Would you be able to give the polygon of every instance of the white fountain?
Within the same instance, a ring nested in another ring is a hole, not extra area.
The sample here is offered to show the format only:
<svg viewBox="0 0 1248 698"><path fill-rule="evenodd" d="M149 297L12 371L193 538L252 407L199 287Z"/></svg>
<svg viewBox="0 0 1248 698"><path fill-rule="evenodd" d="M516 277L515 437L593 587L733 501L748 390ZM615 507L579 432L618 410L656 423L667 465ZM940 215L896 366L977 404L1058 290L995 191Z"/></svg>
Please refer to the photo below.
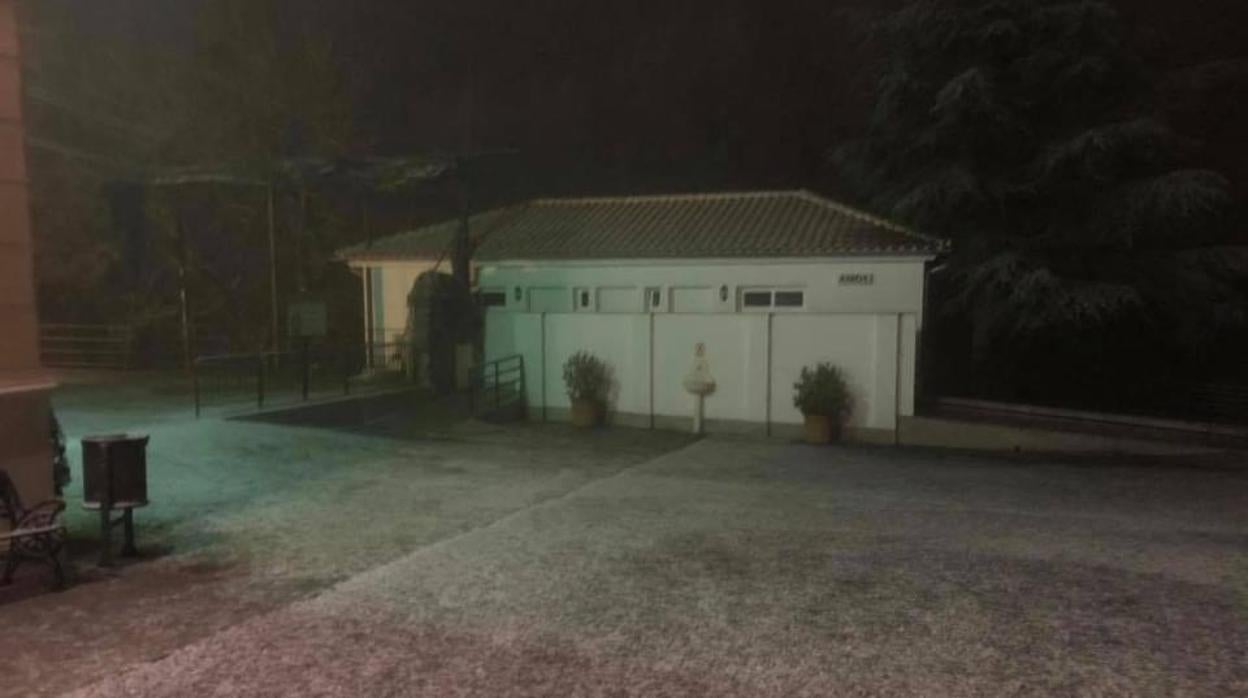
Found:
<svg viewBox="0 0 1248 698"><path fill-rule="evenodd" d="M705 345L700 342L695 345L695 358L693 366L682 382L686 391L695 396L695 403L693 421L693 433L699 435L703 433L704 399L715 391L716 383L710 372L709 363L706 358Z"/></svg>

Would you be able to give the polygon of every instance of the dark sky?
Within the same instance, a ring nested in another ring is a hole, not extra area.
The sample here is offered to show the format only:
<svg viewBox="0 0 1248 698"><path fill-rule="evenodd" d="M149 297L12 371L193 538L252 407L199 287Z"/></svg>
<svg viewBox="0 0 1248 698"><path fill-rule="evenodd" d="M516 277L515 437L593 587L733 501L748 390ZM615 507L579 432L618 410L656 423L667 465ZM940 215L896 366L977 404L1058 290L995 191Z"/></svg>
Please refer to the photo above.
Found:
<svg viewBox="0 0 1248 698"><path fill-rule="evenodd" d="M372 150L391 154L428 149L515 147L523 151L525 163L547 173L540 186L550 189L615 189L819 185L827 169L820 165L827 148L860 133L869 105L876 54L862 28L896 0L645 0L598 2L583 0L289 0L299 17L322 17L337 38L356 98L356 114ZM1248 54L1248 4L1240 0L1116 0L1141 52L1160 72ZM212 0L70 0L79 3L86 24L140 39L190 48L195 4ZM1248 122L1247 100L1227 98L1196 106L1177 116L1186 134L1202 142L1193 158L1224 170L1248 191Z"/></svg>

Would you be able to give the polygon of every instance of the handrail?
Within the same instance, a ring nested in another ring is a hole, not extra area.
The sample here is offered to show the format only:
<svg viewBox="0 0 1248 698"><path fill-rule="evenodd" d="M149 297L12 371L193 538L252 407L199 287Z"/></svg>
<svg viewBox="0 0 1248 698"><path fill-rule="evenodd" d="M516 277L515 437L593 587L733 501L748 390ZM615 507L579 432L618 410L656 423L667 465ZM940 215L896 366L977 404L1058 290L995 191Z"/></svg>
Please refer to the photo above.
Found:
<svg viewBox="0 0 1248 698"><path fill-rule="evenodd" d="M343 395L351 395L354 377L370 366L367 357L378 350L387 351L404 346L399 344L371 343L308 342L280 351L267 348L252 351L200 355L192 358L190 375L197 416L206 400L221 399L240 403L248 393L253 394L256 407L262 409L271 398L309 400L313 390L340 390Z"/></svg>
<svg viewBox="0 0 1248 698"><path fill-rule="evenodd" d="M194 361L198 364L236 360L242 361L284 356L296 355L298 352L286 352L267 350L261 350L253 352L236 352L223 354L209 355L202 355L195 357Z"/></svg>
<svg viewBox="0 0 1248 698"><path fill-rule="evenodd" d="M515 354L488 361L474 368L472 384L469 391L471 409L476 412L479 394L492 396L492 401L484 402L482 406L491 407L496 413L504 407L524 403L526 390L523 355ZM504 405L504 387L506 391L507 401Z"/></svg>

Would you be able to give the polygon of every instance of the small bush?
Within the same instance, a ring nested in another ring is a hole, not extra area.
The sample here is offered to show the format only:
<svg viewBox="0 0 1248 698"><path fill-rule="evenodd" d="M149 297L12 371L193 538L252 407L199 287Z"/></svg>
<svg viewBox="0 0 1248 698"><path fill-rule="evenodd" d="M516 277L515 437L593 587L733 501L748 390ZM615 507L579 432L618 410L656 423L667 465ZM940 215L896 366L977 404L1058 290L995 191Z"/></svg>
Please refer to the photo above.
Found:
<svg viewBox="0 0 1248 698"><path fill-rule="evenodd" d="M587 351L577 351L564 363L563 376L569 398L574 401L585 400L603 403L606 399L610 381L609 370L605 363Z"/></svg>
<svg viewBox="0 0 1248 698"><path fill-rule="evenodd" d="M829 363L820 363L813 367L803 367L799 381L795 385L794 405L805 415L829 417L840 423L848 416L852 407L852 398L842 369Z"/></svg>
<svg viewBox="0 0 1248 698"><path fill-rule="evenodd" d="M58 496L62 494L64 489L72 481L72 475L66 452L66 440L58 419L53 411L50 415L50 428L49 439L52 450L54 482L55 491Z"/></svg>

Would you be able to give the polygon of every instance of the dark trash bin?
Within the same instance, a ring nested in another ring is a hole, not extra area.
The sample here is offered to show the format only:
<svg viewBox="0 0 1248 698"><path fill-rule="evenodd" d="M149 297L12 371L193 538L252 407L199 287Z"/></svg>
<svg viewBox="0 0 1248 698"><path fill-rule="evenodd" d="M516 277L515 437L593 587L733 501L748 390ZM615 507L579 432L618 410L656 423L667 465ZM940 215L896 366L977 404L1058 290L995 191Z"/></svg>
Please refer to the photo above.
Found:
<svg viewBox="0 0 1248 698"><path fill-rule="evenodd" d="M112 505L123 502L132 506L147 504L146 452L149 436L116 435L90 436L82 438L83 485L85 503L95 506Z"/></svg>
<svg viewBox="0 0 1248 698"><path fill-rule="evenodd" d="M149 437L118 434L83 437L82 442L84 508L100 512L100 518L103 547L100 565L112 565L111 529L119 525L124 527L123 555L136 556L133 516L134 509L148 505L146 461L146 453ZM112 517L113 510L121 510L122 516L116 519Z"/></svg>

